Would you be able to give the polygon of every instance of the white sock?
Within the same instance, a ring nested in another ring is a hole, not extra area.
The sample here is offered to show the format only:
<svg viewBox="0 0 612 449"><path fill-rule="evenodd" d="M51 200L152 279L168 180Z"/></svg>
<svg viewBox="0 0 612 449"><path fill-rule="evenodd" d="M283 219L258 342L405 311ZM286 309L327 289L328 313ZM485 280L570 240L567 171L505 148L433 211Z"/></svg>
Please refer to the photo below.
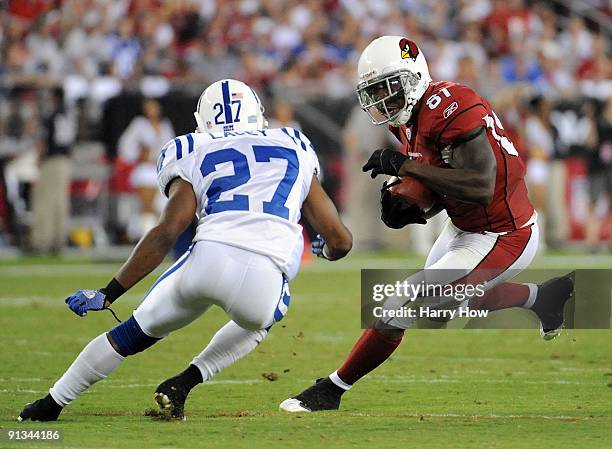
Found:
<svg viewBox="0 0 612 449"><path fill-rule="evenodd" d="M530 309L534 304L536 299L538 288L536 284L528 283L523 284L529 286L529 296L527 300L523 305L522 307L525 308Z"/></svg>
<svg viewBox="0 0 612 449"><path fill-rule="evenodd" d="M268 335L266 330L249 331L239 326L235 322L230 321L217 332L203 351L192 360L191 364L195 365L201 372L203 381L211 380L214 375L243 357L253 350Z"/></svg>
<svg viewBox="0 0 612 449"><path fill-rule="evenodd" d="M332 372L329 377L332 382L337 386L347 391L351 389L352 385L348 384L341 379L337 373L337 371Z"/></svg>
<svg viewBox="0 0 612 449"><path fill-rule="evenodd" d="M54 400L60 405L65 406L74 400L93 384L107 377L124 359L111 345L105 332L94 339L87 345L60 379L54 385L49 391Z"/></svg>

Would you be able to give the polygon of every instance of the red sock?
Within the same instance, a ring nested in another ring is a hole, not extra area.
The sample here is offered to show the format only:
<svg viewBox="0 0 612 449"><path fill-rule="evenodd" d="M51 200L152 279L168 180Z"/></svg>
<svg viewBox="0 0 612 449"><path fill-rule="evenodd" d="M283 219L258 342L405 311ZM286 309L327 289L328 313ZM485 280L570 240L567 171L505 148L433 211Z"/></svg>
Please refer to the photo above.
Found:
<svg viewBox="0 0 612 449"><path fill-rule="evenodd" d="M351 385L383 363L394 351L401 342L401 338L397 339L390 339L384 336L372 327L364 332L354 346L351 352L337 372L341 380L347 384Z"/></svg>
<svg viewBox="0 0 612 449"><path fill-rule="evenodd" d="M514 307L521 307L526 303L529 298L530 292L529 286L524 284L510 283L503 283L498 286L486 292L484 296L472 298L469 304L469 308L492 311Z"/></svg>

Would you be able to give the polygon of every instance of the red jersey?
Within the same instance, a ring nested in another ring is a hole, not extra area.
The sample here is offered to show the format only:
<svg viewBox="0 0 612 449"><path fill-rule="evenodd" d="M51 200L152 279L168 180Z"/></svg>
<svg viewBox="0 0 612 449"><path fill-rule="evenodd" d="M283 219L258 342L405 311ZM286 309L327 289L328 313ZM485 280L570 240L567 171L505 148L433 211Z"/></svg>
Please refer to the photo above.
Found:
<svg viewBox="0 0 612 449"><path fill-rule="evenodd" d="M515 230L525 225L534 214L534 209L528 197L524 180L525 166L513 144L506 135L500 121L491 108L488 102L467 86L451 82L442 81L431 83L425 93L415 123L398 127L388 127L402 143L402 151L418 160L440 167L452 168L441 160L441 151L480 126L485 126L487 135L496 160L496 179L494 193L490 204L486 207L478 204L463 202L449 196L439 195L438 203L445 208L454 225L460 229L470 232L506 232Z"/></svg>

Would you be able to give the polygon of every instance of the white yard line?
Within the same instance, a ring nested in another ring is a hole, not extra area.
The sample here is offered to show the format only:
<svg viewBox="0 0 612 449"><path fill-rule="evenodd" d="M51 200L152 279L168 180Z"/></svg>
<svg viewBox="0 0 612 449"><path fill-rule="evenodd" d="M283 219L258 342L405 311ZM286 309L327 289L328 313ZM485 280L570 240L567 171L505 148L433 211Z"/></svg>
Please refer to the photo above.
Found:
<svg viewBox="0 0 612 449"><path fill-rule="evenodd" d="M502 384L555 385L601 385L601 382L591 382L568 380L523 380L514 378L506 379L483 379L447 376L435 377L399 376L381 376L379 375L370 377L370 381L382 383L401 383L448 384L467 383ZM138 388L155 388L160 382L134 383L123 383L119 380L105 383L105 388L121 389ZM226 380L214 380L205 382L203 385L246 385L262 383L264 379L228 379ZM3 378L2 381L23 382L48 382L52 379L34 378L26 379L18 378ZM3 390L3 392L13 391L22 392L40 392L43 390L24 390L20 388L12 390ZM308 383L312 379L293 379L300 382Z"/></svg>
<svg viewBox="0 0 612 449"><path fill-rule="evenodd" d="M12 377L2 377L4 378L0 378L0 382L25 382L23 383L32 382L39 382L48 381L46 382L53 380L53 378L44 378L36 377L32 378Z"/></svg>
<svg viewBox="0 0 612 449"><path fill-rule="evenodd" d="M104 383L103 385L108 388L130 388L151 387L155 387L159 385L159 381L152 380L146 383L124 383L120 380L115 380ZM213 380L204 382L202 385L223 385L230 384L228 385L252 384L264 382L264 379L227 379L223 380ZM0 378L0 381L5 382L18 382L22 383L35 382L52 382L55 378L31 378L10 377L6 378ZM13 390L0 390L1 392L16 391L23 392L27 390L17 388ZM43 390L31 390L34 392L38 392Z"/></svg>
<svg viewBox="0 0 612 449"><path fill-rule="evenodd" d="M115 272L120 266L120 264L98 264L94 263L72 264L60 264L8 265L0 266L0 277L29 277L33 276L42 277L54 277L60 275L69 277L73 276L94 275L102 275Z"/></svg>
<svg viewBox="0 0 612 449"><path fill-rule="evenodd" d="M16 392L21 393L26 393L39 394L44 393L48 390L25 389L19 388L15 389L2 389L1 388L0 393L14 393Z"/></svg>
<svg viewBox="0 0 612 449"><path fill-rule="evenodd" d="M241 385L245 384L249 385L263 382L263 380L257 379L245 379L243 380L217 380L207 381L202 384L202 386L219 384L217 385ZM158 386L159 382L154 383L142 383L120 384L118 385L108 384L104 385L109 388L123 389L136 388L154 388Z"/></svg>
<svg viewBox="0 0 612 449"><path fill-rule="evenodd" d="M59 296L34 296L12 297L4 297L0 296L0 307L5 306L21 307L26 306L30 306L34 304L43 304L46 306L55 306L67 308L63 297ZM122 303L137 303L142 300L143 295L137 294L129 294L129 293L122 296ZM68 295L69 291L65 294Z"/></svg>
<svg viewBox="0 0 612 449"><path fill-rule="evenodd" d="M81 264L44 264L24 265L20 264L0 266L0 277L29 277L33 276L44 277L83 275L100 275L113 274L119 267L120 263L91 263L85 262ZM331 263L317 260L309 264L302 266L301 271L313 273L322 272L336 272L357 271L361 269L416 269L422 267L424 259L412 256L405 257L381 258L365 257L358 255L353 256L349 255L346 259ZM571 270L575 269L602 268L612 268L612 255L601 254L597 255L547 255L537 256L530 268L554 268ZM158 270L160 272L170 264L165 264Z"/></svg>
<svg viewBox="0 0 612 449"><path fill-rule="evenodd" d="M331 263L318 260L311 264L301 267L306 272L347 271L354 271L362 269L408 269L421 268L423 264L424 260L417 257L397 258L377 258L361 257L357 256L353 257L349 256L345 259ZM559 268L571 270L577 269L612 268L612 255L599 254L601 255L547 255L537 256L529 268L536 269L548 269Z"/></svg>
<svg viewBox="0 0 612 449"><path fill-rule="evenodd" d="M39 296L28 296L26 297L0 297L0 306L28 306L33 304L43 302L48 303L52 305L56 302L58 303L60 302L57 297ZM62 300L62 304L65 305Z"/></svg>

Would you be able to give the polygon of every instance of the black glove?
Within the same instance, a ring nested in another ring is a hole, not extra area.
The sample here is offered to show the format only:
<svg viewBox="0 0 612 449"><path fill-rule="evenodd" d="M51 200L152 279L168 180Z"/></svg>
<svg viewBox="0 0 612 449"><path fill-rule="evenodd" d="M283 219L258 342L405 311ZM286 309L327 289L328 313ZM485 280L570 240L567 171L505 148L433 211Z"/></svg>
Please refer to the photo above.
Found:
<svg viewBox="0 0 612 449"><path fill-rule="evenodd" d="M366 163L362 168L363 173L372 170L371 177L374 178L380 174L385 174L393 176L399 176L399 171L402 165L407 158L403 153L390 149L378 149L372 154Z"/></svg>
<svg viewBox="0 0 612 449"><path fill-rule="evenodd" d="M410 204L401 197L393 197L385 182L381 190L381 219L386 226L393 229L399 229L409 224L415 223L420 224L426 224L426 220L422 217L424 213L419 206Z"/></svg>

